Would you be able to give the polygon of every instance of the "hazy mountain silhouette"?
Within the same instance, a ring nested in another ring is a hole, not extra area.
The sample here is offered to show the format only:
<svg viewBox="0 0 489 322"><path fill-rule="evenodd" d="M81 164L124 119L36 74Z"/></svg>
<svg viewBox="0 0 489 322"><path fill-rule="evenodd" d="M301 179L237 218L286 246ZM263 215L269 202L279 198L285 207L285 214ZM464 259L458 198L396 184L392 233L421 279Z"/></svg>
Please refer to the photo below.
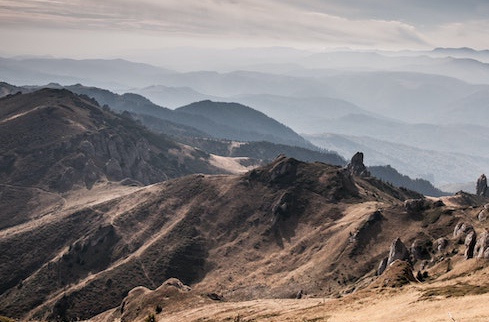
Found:
<svg viewBox="0 0 489 322"><path fill-rule="evenodd" d="M400 172L413 178L422 178L430 180L437 186L449 183L466 182L472 178L477 178L480 174L486 171L489 160L487 157L475 156L451 152L444 152L429 150L407 145L380 140L369 137L363 137L332 134L305 135L305 137L314 144L326 149L336 151L342 156L346 158L358 151L362 151L366 154L365 163L370 166L379 165L391 165Z"/></svg>
<svg viewBox="0 0 489 322"><path fill-rule="evenodd" d="M412 179L408 176L403 175L389 165L385 166L374 166L368 167L368 169L372 175L383 180L384 181L392 184L397 187L403 187L420 193L427 196L431 196L436 197L448 195L448 193L444 192L439 189L435 188L428 180L422 179Z"/></svg>

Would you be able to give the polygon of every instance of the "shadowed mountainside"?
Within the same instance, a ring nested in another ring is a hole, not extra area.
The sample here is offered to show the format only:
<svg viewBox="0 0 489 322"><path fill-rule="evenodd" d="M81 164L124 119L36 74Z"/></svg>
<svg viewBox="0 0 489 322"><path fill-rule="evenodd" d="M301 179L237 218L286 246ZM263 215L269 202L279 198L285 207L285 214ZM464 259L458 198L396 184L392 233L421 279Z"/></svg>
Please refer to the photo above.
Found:
<svg viewBox="0 0 489 322"><path fill-rule="evenodd" d="M451 213L447 215L438 207L439 215L426 226L423 213L416 215L406 212L402 202L408 198L419 198L420 194L395 188L376 179L352 177L344 168L317 163L304 163L282 156L272 163L241 175L190 176L143 188L125 196L85 207L57 209L49 222L37 222L1 231L0 241L4 258L17 258L16 262L2 260L0 314L16 317L62 319L87 318L120 304L128 291L140 285L155 289L168 278L175 277L203 292L215 292L234 300L276 297L293 297L301 288L315 294L333 294L351 289L373 274L379 261L385 256L391 241L400 236L407 242L411 242L421 233L436 239L449 233L461 215ZM25 248L35 244L36 256L18 256Z"/></svg>
<svg viewBox="0 0 489 322"><path fill-rule="evenodd" d="M213 157L207 153L176 142L169 137L151 132L136 122L127 114L117 115L109 111L101 109L95 101L72 93L64 89L43 89L32 93L10 95L0 99L0 136L3 138L0 143L0 200L4 213L0 221L0 228L26 220L29 215L25 208L34 206L37 201L30 205L28 201L44 199L43 203L61 198L56 194L80 188L89 189L97 182L116 181L125 180L129 184L149 184L193 173L230 173L213 162Z"/></svg>

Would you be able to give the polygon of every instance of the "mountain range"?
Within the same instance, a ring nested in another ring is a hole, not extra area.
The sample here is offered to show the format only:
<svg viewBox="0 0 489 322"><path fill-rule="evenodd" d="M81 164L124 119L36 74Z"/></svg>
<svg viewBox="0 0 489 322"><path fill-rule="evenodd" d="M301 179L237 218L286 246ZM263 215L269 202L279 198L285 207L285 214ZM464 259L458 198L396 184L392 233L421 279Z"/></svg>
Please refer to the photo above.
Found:
<svg viewBox="0 0 489 322"><path fill-rule="evenodd" d="M11 70L7 77L33 77L30 84L37 84L42 77L51 77L53 69L66 80L95 78L88 86L50 83L46 86L0 84L0 198L0 315L23 320L92 321L217 320L278 320L310 318L314 320L341 319L347 311L360 311L377 301L385 304L392 299L415 307L455 303L459 295L468 295L469 304L486 299L489 287L484 281L489 271L483 261L489 256L487 224L488 212L487 180L481 175L475 196L461 191L450 197L426 180L407 177L423 177L441 184L474 180L483 172L489 160L484 152L486 127L482 124L418 124L418 120L433 118L448 105L452 111L462 107L464 98L475 96L469 102L485 100L485 85L474 85L444 76L394 71L347 71L301 70L311 75L286 75L241 71L226 73L202 72L179 73L124 61L25 60L1 62L0 70ZM147 90L166 90L176 96L191 92L211 96L170 110L139 94L118 92L93 86L115 81ZM432 110L422 115L423 107L417 105L410 123L408 106L429 102ZM135 75L130 85L123 74L125 67ZM213 101L219 97L235 97L244 101ZM303 137L293 130L310 125ZM436 143L422 142L437 136ZM147 79L156 87L147 89ZM456 315L465 312L453 306ZM387 307L380 314L392 314ZM65 67L58 70L51 63Z"/></svg>

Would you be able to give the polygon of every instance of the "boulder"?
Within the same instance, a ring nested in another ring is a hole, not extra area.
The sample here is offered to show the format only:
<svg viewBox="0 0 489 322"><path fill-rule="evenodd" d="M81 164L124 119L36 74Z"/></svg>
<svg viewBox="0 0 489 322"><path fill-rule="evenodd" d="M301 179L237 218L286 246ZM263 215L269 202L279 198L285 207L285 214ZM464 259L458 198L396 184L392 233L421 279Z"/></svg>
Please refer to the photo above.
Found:
<svg viewBox="0 0 489 322"><path fill-rule="evenodd" d="M478 179L476 185L476 194L480 196L488 196L489 194L488 192L487 179L484 173Z"/></svg>
<svg viewBox="0 0 489 322"><path fill-rule="evenodd" d="M363 162L363 160L364 156L362 152L357 152L351 159L350 163L347 165L347 169L351 175L362 177L369 177L370 173L367 169Z"/></svg>
<svg viewBox="0 0 489 322"><path fill-rule="evenodd" d="M304 295L304 294L303 290L299 290L296 295L295 298L297 299L301 299Z"/></svg>
<svg viewBox="0 0 489 322"><path fill-rule="evenodd" d="M224 300L223 296L216 293L207 293L207 297L212 300L217 301L222 301Z"/></svg>
<svg viewBox="0 0 489 322"><path fill-rule="evenodd" d="M489 211L485 208L481 210L478 214L478 220L481 221L485 221L489 216Z"/></svg>
<svg viewBox="0 0 489 322"><path fill-rule="evenodd" d="M430 253L431 247L432 249L432 244L431 240L425 240L418 239L414 240L410 248L411 253L413 256L415 260L426 260L431 258Z"/></svg>
<svg viewBox="0 0 489 322"><path fill-rule="evenodd" d="M461 222L460 222L454 227L453 237L463 242L468 234L472 231L474 230L472 225Z"/></svg>
<svg viewBox="0 0 489 322"><path fill-rule="evenodd" d="M447 248L448 244L448 240L444 238L440 238L435 241L434 248L435 249L439 252L442 252Z"/></svg>
<svg viewBox="0 0 489 322"><path fill-rule="evenodd" d="M116 159L112 158L105 164L105 170L109 178L115 180L121 180L123 176L121 167L119 163Z"/></svg>
<svg viewBox="0 0 489 322"><path fill-rule="evenodd" d="M411 199L405 200L404 205L404 207L408 213L417 213L429 207L431 203L427 200L423 198L418 198L420 199Z"/></svg>
<svg viewBox="0 0 489 322"><path fill-rule="evenodd" d="M408 250L400 238L398 238L391 244L387 264L387 266L394 262L394 261L398 259L404 261L409 261L410 257L410 254Z"/></svg>
<svg viewBox="0 0 489 322"><path fill-rule="evenodd" d="M281 154L274 161L275 165L270 169L270 182L274 182L278 181L283 178L295 175L297 164L297 160L291 158L287 158L285 155Z"/></svg>
<svg viewBox="0 0 489 322"><path fill-rule="evenodd" d="M175 278L170 278L166 280L159 288L167 287L169 286L174 287L182 291L187 292L191 290L191 287L188 286L182 283L179 279Z"/></svg>
<svg viewBox="0 0 489 322"><path fill-rule="evenodd" d="M93 145L90 141L86 140L85 140L80 143L80 150L86 155L90 157L96 156L95 155L95 149Z"/></svg>
<svg viewBox="0 0 489 322"><path fill-rule="evenodd" d="M440 199L439 199L433 203L433 206L437 208L445 206L445 203Z"/></svg>
<svg viewBox="0 0 489 322"><path fill-rule="evenodd" d="M474 255L474 250L476 243L477 239L477 235L475 231L473 230L467 234L464 244L465 246L465 251L464 255L465 259L469 259L473 257Z"/></svg>

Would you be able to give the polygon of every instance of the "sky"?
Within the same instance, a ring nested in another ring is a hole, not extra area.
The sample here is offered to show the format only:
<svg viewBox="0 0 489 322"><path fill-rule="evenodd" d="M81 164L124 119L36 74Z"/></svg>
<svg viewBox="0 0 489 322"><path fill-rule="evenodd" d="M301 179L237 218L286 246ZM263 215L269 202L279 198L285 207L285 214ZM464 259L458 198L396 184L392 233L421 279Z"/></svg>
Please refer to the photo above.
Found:
<svg viewBox="0 0 489 322"><path fill-rule="evenodd" d="M483 0L153 0L142 0L136 1L118 0L0 0L0 56L29 55L47 55L77 58L125 56L129 53L148 51L177 46L222 48L279 46L313 50L343 47L355 49L385 49L390 50L413 49L430 49L436 47L470 47L478 49L489 49L489 0Z"/></svg>

